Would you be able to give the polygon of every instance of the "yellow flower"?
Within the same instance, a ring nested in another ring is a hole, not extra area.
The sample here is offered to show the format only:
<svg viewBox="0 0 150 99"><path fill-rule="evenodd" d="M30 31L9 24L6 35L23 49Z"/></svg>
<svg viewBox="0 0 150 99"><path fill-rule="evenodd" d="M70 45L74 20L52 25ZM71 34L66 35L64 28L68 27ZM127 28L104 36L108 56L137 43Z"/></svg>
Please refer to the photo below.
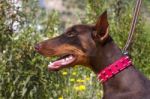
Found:
<svg viewBox="0 0 150 99"><path fill-rule="evenodd" d="M79 83L81 83L85 82L85 80L79 79L77 79L78 84Z"/></svg>
<svg viewBox="0 0 150 99"><path fill-rule="evenodd" d="M79 87L80 91L82 91L86 89L87 88L83 85L80 85Z"/></svg>
<svg viewBox="0 0 150 99"><path fill-rule="evenodd" d="M75 76L75 75L78 73L74 72L71 74Z"/></svg>
<svg viewBox="0 0 150 99"><path fill-rule="evenodd" d="M65 72L62 72L62 75L67 75L69 73Z"/></svg>
<svg viewBox="0 0 150 99"><path fill-rule="evenodd" d="M76 85L75 90L79 91L83 91L87 89L86 88L84 85L79 85L81 86L77 86Z"/></svg>
<svg viewBox="0 0 150 99"><path fill-rule="evenodd" d="M86 80L89 81L90 79L90 77L86 77Z"/></svg>
<svg viewBox="0 0 150 99"><path fill-rule="evenodd" d="M57 98L59 99L63 99L62 95L61 97Z"/></svg>
<svg viewBox="0 0 150 99"><path fill-rule="evenodd" d="M70 81L73 82L76 80L73 78L71 78Z"/></svg>

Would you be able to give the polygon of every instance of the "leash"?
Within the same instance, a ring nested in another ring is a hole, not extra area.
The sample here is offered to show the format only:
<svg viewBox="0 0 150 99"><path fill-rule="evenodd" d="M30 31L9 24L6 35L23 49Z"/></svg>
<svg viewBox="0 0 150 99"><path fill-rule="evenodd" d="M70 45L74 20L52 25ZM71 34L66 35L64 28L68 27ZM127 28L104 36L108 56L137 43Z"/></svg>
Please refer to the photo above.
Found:
<svg viewBox="0 0 150 99"><path fill-rule="evenodd" d="M130 29L128 38L124 48L123 49L123 53L124 51L126 55L127 54L129 53L127 52L130 47L131 47L131 43L133 36L135 28L135 27L137 20L139 14L142 1L143 0L137 0L136 5L134 11L133 20L132 18L131 28Z"/></svg>

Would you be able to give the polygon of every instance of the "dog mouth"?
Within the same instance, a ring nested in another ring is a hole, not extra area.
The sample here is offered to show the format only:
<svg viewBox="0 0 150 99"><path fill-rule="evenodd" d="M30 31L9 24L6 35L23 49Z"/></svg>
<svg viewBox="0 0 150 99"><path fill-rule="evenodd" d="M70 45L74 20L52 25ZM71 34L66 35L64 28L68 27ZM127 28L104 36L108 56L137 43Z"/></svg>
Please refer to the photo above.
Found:
<svg viewBox="0 0 150 99"><path fill-rule="evenodd" d="M66 54L68 55L55 56L57 57L56 60L52 61L48 64L48 69L51 70L57 70L71 64L75 61L76 58L75 57L73 54Z"/></svg>

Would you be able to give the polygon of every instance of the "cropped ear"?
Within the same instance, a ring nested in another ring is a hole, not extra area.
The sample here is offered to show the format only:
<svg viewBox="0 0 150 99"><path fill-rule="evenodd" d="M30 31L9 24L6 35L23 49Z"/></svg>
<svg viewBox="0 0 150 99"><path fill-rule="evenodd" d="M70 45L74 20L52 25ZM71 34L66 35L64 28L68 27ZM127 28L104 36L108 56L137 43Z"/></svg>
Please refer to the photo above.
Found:
<svg viewBox="0 0 150 99"><path fill-rule="evenodd" d="M102 14L98 19L94 28L95 30L94 34L94 38L100 42L102 42L102 43L106 41L109 36L108 31L108 25L109 27L107 16L107 11L106 11L103 13Z"/></svg>

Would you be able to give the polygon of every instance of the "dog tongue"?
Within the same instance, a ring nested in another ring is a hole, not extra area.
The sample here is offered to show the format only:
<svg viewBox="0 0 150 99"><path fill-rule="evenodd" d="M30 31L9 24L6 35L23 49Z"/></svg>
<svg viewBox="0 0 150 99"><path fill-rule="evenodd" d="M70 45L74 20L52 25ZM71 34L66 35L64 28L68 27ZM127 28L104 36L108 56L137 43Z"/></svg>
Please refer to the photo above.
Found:
<svg viewBox="0 0 150 99"><path fill-rule="evenodd" d="M53 69L60 68L62 66L67 65L74 61L74 57L71 55L67 57L66 58L55 61L51 63L51 61L48 66L49 69Z"/></svg>

